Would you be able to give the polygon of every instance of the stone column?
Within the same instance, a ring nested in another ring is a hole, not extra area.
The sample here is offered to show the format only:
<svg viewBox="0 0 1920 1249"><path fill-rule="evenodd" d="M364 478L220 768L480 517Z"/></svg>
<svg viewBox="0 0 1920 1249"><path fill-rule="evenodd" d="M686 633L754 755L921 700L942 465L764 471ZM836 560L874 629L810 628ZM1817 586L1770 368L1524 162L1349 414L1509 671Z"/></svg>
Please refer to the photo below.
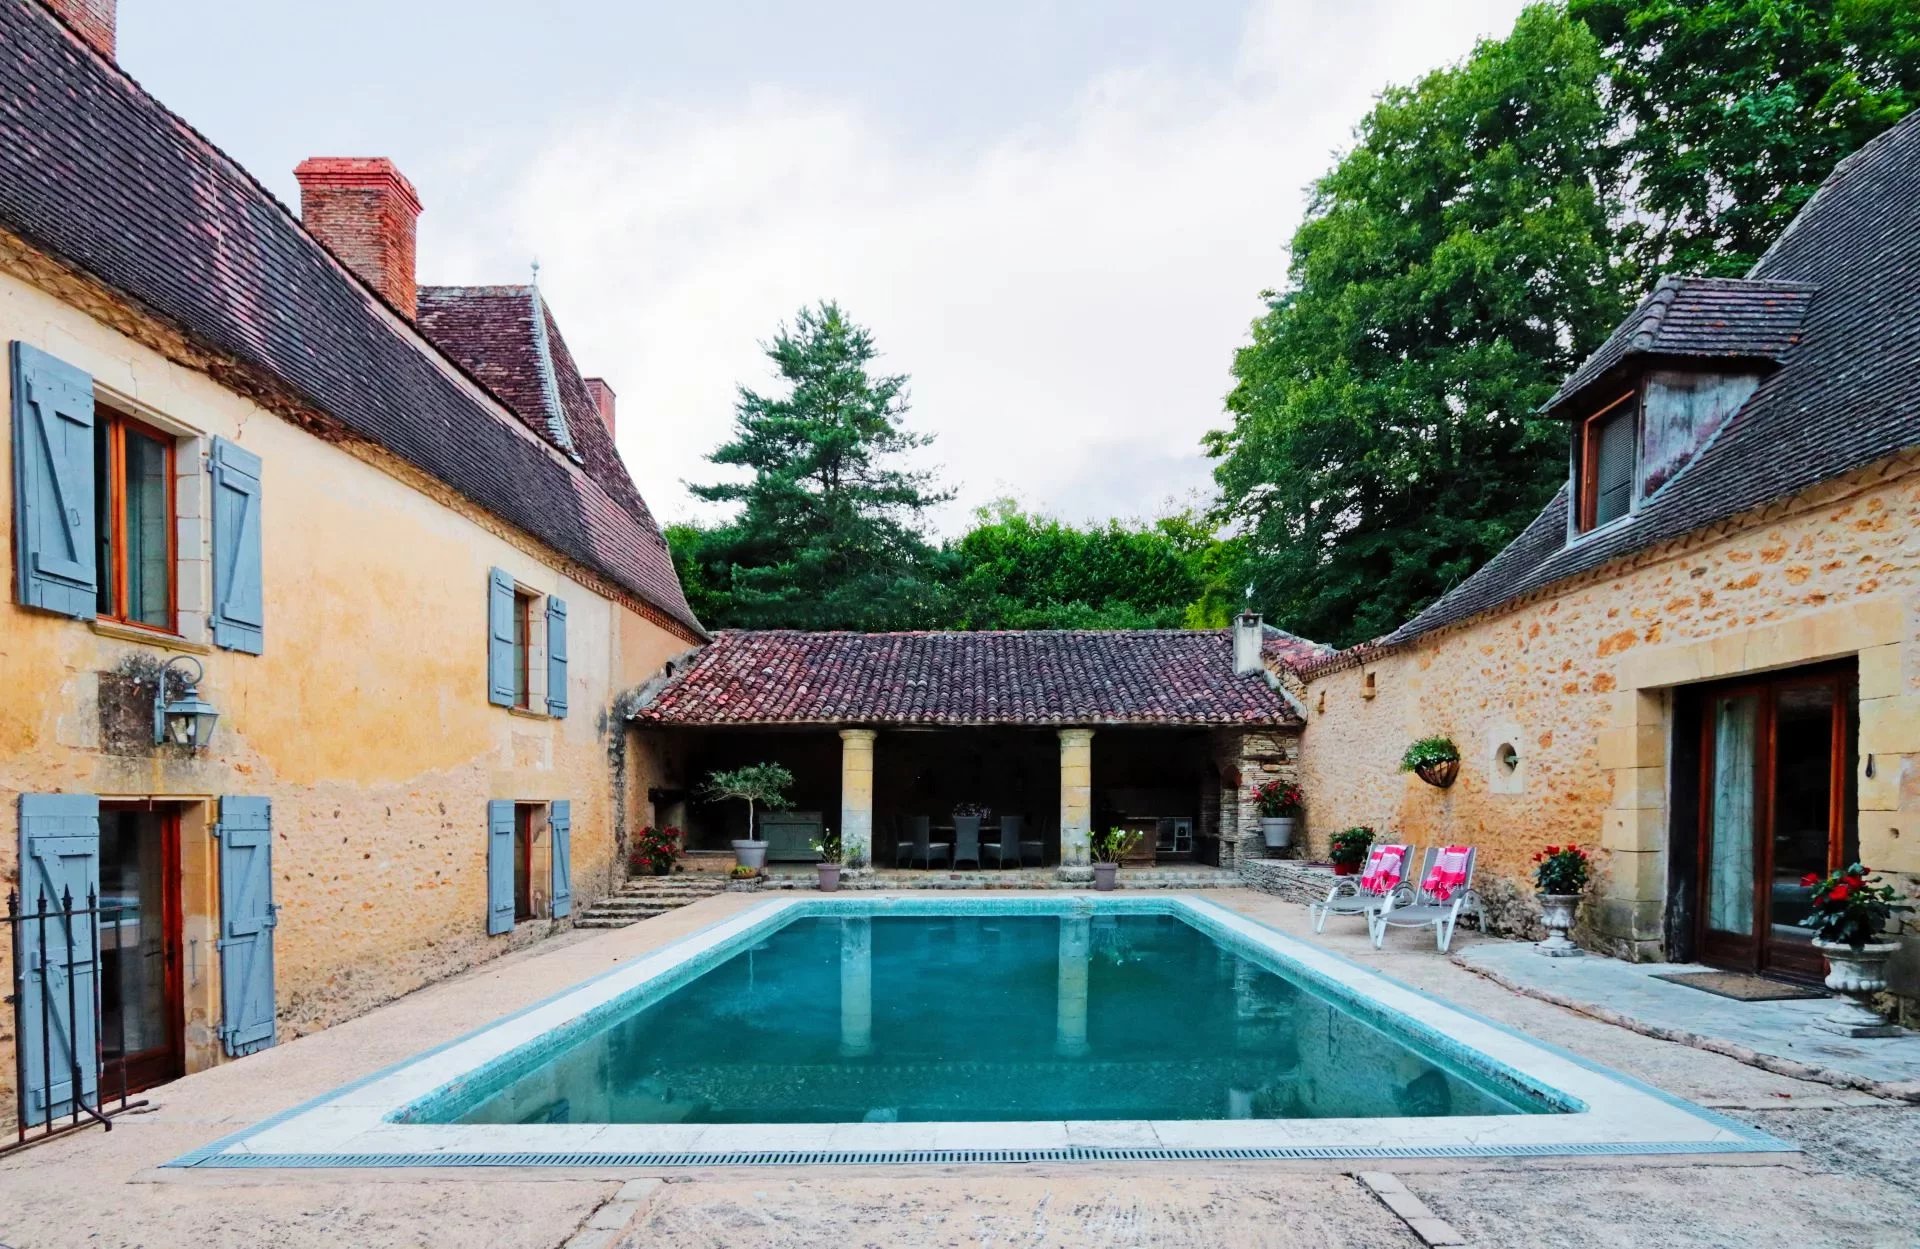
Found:
<svg viewBox="0 0 1920 1249"><path fill-rule="evenodd" d="M840 832L845 870L858 873L868 868L872 859L873 801L874 783L873 760L876 732L870 729L852 728L840 730L839 735L843 743L842 763Z"/></svg>
<svg viewBox="0 0 1920 1249"><path fill-rule="evenodd" d="M1091 748L1092 730L1080 728L1060 729L1060 862L1056 875L1063 882L1087 883L1093 879L1090 857L1091 811Z"/></svg>
<svg viewBox="0 0 1920 1249"><path fill-rule="evenodd" d="M843 1056L858 1057L872 1053L871 924L869 917L844 917L841 921L840 983L841 1004L840 1051Z"/></svg>
<svg viewBox="0 0 1920 1249"><path fill-rule="evenodd" d="M1061 1056L1076 1057L1088 1052L1087 1027L1088 987L1091 939L1091 916L1084 914L1062 916L1059 922L1056 1028L1056 1050Z"/></svg>

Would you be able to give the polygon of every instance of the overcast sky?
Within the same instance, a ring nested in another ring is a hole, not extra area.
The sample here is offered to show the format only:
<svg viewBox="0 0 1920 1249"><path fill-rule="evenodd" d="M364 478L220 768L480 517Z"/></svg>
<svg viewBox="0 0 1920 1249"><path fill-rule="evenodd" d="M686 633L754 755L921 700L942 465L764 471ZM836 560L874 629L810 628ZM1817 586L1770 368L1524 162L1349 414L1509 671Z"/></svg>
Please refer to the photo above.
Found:
<svg viewBox="0 0 1920 1249"><path fill-rule="evenodd" d="M572 0L547 14L521 0L335 0L325 5L228 0L120 0L122 65L294 205L293 166L308 155L390 155L420 190L419 277L423 283L521 283L537 256L542 287L584 372L606 376L619 395L620 449L657 514L668 521L699 516L682 483L715 476L701 458L728 434L735 384L768 384L758 345L803 303L834 297L875 333L886 369L912 375L912 424L938 436L929 456L959 495L935 520L947 532L998 494L1068 518L1154 515L1210 483L1198 438L1221 423L1231 355L1260 309L1259 291L1279 284L1308 183L1325 168L1384 83L1410 80L1510 27L1520 0L1028 0L787 0L780 2Z"/></svg>

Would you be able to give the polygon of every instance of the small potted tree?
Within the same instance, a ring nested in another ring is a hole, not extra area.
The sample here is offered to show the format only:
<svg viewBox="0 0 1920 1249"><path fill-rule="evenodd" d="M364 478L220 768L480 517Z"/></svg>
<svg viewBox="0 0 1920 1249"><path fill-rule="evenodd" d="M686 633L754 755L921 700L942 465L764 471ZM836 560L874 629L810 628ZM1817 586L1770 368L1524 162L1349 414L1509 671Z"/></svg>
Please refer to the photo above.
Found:
<svg viewBox="0 0 1920 1249"><path fill-rule="evenodd" d="M789 769L776 763L759 763L735 769L710 773L703 790L705 796L714 801L741 800L747 803L748 813L747 838L734 840L732 844L738 866L752 869L756 873L764 869L768 843L756 837L756 811L758 807L784 809L790 805L787 792L795 782Z"/></svg>
<svg viewBox="0 0 1920 1249"><path fill-rule="evenodd" d="M1270 850L1284 850L1291 844L1296 822L1303 809L1303 795L1299 785L1276 778L1253 787L1251 795L1260 812L1260 826L1266 847Z"/></svg>
<svg viewBox="0 0 1920 1249"><path fill-rule="evenodd" d="M1813 944L1827 960L1826 986L1841 997L1837 1007L1814 1025L1823 1030L1855 1037L1896 1035L1899 1030L1888 1023L1867 1003L1887 986L1886 964L1900 945L1885 932L1896 915L1913 909L1885 879L1871 876L1871 870L1858 862L1823 876L1810 872L1800 883L1812 889L1811 912L1801 924L1813 930Z"/></svg>
<svg viewBox="0 0 1920 1249"><path fill-rule="evenodd" d="M830 828L824 830L820 840L812 843L812 850L821 857L817 865L819 890L825 892L839 891L843 854L842 843L839 835Z"/></svg>
<svg viewBox="0 0 1920 1249"><path fill-rule="evenodd" d="M1439 788L1446 788L1453 784L1458 775L1460 756L1457 746L1450 737L1443 735L1433 735L1416 740L1405 750L1398 770L1413 772L1427 783Z"/></svg>
<svg viewBox="0 0 1920 1249"><path fill-rule="evenodd" d="M1094 886L1097 891L1113 891L1117 886L1117 867L1138 845L1143 835L1140 831L1113 827L1104 832L1094 832L1090 839L1090 847L1094 863Z"/></svg>
<svg viewBox="0 0 1920 1249"><path fill-rule="evenodd" d="M629 850L629 874L662 876L670 874L682 852L681 831L676 828L657 829L650 825L641 829L635 836Z"/></svg>
<svg viewBox="0 0 1920 1249"><path fill-rule="evenodd" d="M1330 858L1336 876L1347 876L1357 874L1364 863L1375 837L1375 831L1369 826L1353 826L1335 833L1331 839Z"/></svg>
<svg viewBox="0 0 1920 1249"><path fill-rule="evenodd" d="M1543 910L1543 922L1550 932L1546 941L1536 944L1536 952L1551 957L1575 956L1583 953L1567 936L1573 926L1578 905L1590 878L1591 860L1586 851L1575 845L1550 845L1534 855L1536 886Z"/></svg>

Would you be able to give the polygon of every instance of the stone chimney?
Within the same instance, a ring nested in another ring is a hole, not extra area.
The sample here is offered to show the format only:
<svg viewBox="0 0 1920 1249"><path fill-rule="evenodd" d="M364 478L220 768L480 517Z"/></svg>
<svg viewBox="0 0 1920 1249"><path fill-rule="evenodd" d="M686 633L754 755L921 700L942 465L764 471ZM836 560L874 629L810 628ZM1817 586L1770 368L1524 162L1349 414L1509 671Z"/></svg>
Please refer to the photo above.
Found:
<svg viewBox="0 0 1920 1249"><path fill-rule="evenodd" d="M1233 650L1235 675L1247 675L1264 671L1265 665L1262 653L1264 630L1262 616L1258 613L1246 610L1235 617L1233 627Z"/></svg>
<svg viewBox="0 0 1920 1249"><path fill-rule="evenodd" d="M302 162L294 171L301 188L301 214L305 226L411 321L418 314L415 264L416 222L422 208L412 185L387 158L315 157Z"/></svg>
<svg viewBox="0 0 1920 1249"><path fill-rule="evenodd" d="M100 54L111 61L116 57L117 0L47 0L49 7Z"/></svg>
<svg viewBox="0 0 1920 1249"><path fill-rule="evenodd" d="M585 378L585 383L595 403L599 415L612 437L616 431L616 420L615 413L616 395L610 385L602 378Z"/></svg>

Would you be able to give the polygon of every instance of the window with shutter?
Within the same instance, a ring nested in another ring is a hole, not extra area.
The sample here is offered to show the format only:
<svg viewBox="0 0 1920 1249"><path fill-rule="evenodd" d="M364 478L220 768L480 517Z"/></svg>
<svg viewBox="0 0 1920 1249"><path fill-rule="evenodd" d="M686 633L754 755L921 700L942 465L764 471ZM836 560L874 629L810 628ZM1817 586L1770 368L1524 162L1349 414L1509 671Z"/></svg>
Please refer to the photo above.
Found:
<svg viewBox="0 0 1920 1249"><path fill-rule="evenodd" d="M21 604L82 619L95 618L98 601L93 380L87 373L27 344L14 342L11 355L12 439L14 470L14 519L17 593Z"/></svg>

